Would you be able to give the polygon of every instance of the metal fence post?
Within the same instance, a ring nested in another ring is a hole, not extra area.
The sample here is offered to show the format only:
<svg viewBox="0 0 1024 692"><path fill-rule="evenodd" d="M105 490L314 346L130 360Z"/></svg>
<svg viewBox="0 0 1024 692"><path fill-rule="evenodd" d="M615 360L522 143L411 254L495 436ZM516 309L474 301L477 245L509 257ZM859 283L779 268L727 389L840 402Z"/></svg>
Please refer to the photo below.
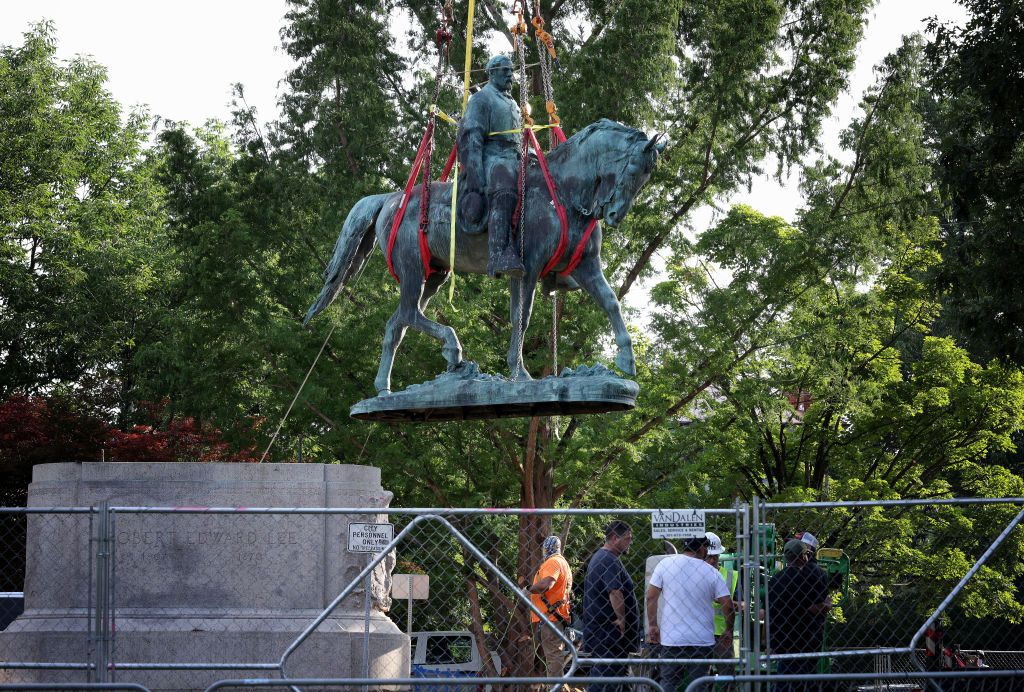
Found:
<svg viewBox="0 0 1024 692"><path fill-rule="evenodd" d="M117 543L116 539L117 531L116 523L117 519L115 510L111 509L109 515L108 533L109 547L108 569L109 577L109 607L108 611L109 635L110 644L108 660L109 682L117 682L116 657L116 638L117 634L116 617L117 603L116 599L117 589Z"/></svg>
<svg viewBox="0 0 1024 692"><path fill-rule="evenodd" d="M371 600L372 572L365 577L364 584L364 620L363 653L363 673L365 678L369 679L370 675L370 622L371 608L370 604Z"/></svg>
<svg viewBox="0 0 1024 692"><path fill-rule="evenodd" d="M87 628L86 651L86 661L92 662L95 654L96 644L96 633L94 629L94 579L95 575L94 562L96 537L95 524L95 508L91 506L88 516L87 551L87 601L86 618ZM94 682L94 677L91 667L87 672L87 682Z"/></svg>
<svg viewBox="0 0 1024 692"><path fill-rule="evenodd" d="M105 502L98 507L98 515L95 523L96 533L95 572L95 609L93 615L94 644L92 653L90 682L110 682L110 672L109 667L111 642L110 637L109 601L110 559L111 540L110 531L110 506Z"/></svg>
<svg viewBox="0 0 1024 692"><path fill-rule="evenodd" d="M739 572L741 576L741 588L740 595L744 610L741 614L740 647L741 664L743 673L749 675L752 669L751 629L751 618L756 616L756 612L753 608L750 585L751 577L755 572L752 559L751 536L750 505L747 503L737 504L737 523L741 523L742 527L741 531L737 531L737 543L741 561Z"/></svg>
<svg viewBox="0 0 1024 692"><path fill-rule="evenodd" d="M751 595L752 631L752 656L753 666L752 675L759 676L762 672L762 663L761 621L759 615L762 605L760 593L761 585L761 568L762 564L761 551L761 513L762 499L755 495L752 499L752 544L754 569L752 582L754 591ZM756 682L754 686L755 691L761 689L760 683Z"/></svg>

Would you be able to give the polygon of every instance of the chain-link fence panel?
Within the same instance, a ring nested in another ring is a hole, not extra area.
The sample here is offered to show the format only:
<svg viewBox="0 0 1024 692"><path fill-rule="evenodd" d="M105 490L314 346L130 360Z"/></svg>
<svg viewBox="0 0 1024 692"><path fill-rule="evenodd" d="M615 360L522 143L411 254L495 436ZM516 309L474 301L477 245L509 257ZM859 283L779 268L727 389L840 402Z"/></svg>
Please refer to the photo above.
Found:
<svg viewBox="0 0 1024 692"><path fill-rule="evenodd" d="M1002 671L980 670L949 672L883 673L860 674L840 673L773 676L769 682L762 676L722 676L697 679L685 688L685 692L719 692L723 690L768 690L774 692L1014 692L1024 687L1024 671Z"/></svg>
<svg viewBox="0 0 1024 692"><path fill-rule="evenodd" d="M368 563L373 555L349 549L349 525L380 526L384 519L375 509L353 514L318 509L228 510L189 508L175 510L118 508L112 533L114 573L111 601L116 635L110 661L117 676L160 688L202 689L231 671L244 676L278 676L282 655ZM294 676L363 676L367 648L372 662L385 664L370 666L372 677L403 677L407 640L382 612L388 596L389 563L358 583L289 656L287 672ZM388 668L388 657L397 662Z"/></svg>
<svg viewBox="0 0 1024 692"><path fill-rule="evenodd" d="M3 616L0 622L0 685L37 680L37 670L47 670L46 680L56 683L83 683L93 679L90 667L100 642L95 629L95 588L94 579L96 546L95 513L87 509L1 508L0 513L0 587L3 591Z"/></svg>
<svg viewBox="0 0 1024 692"><path fill-rule="evenodd" d="M1024 657L1018 589L1024 544L1017 501L953 503L845 503L706 510L700 537L667 541L656 537L652 510L514 510L101 508L59 512L15 511L5 514L5 589L25 592L25 612L0 633L0 683L32 679L60 683L108 678L163 689L202 689L227 677L345 680L434 691L502 679L510 688L562 679L573 688L590 688L594 679L640 682L640 677L677 690L710 673L717 673L716 689L756 688L737 676L756 675L767 685L802 682L779 676L825 674L812 689L865 689L874 684L937 688L925 673L1023 670ZM1016 677L967 676L950 683L1001 689Z"/></svg>
<svg viewBox="0 0 1024 692"><path fill-rule="evenodd" d="M763 614L760 625L767 661L761 661L764 672L780 674L916 672L1020 669L1024 658L1024 610L1019 591L1024 543L1024 528L1018 526L1022 511L1019 503L963 500L926 503L855 503L765 506L759 524L765 539L758 545L759 583L755 591Z"/></svg>
<svg viewBox="0 0 1024 692"><path fill-rule="evenodd" d="M651 512L576 511L570 512L460 511L437 515L397 511L390 515L396 537L394 548L393 569L390 603L381 603L392 623L410 637L410 673L415 679L479 677L538 678L570 674L575 683L580 676L644 676L660 669L650 661L654 649L645 643L644 589L654 564L670 551L683 549L651 536ZM715 529L727 545L735 546L738 521L733 509L707 515L707 529ZM364 675L380 677L380 665L388 662L372 653L369 658L356 659ZM356 607L360 585L350 579L341 601ZM384 624L371 622L367 636L375 635ZM313 632L322 632L329 626L326 620L316 624ZM621 602L609 593L620 592ZM418 685L433 690L436 685Z"/></svg>

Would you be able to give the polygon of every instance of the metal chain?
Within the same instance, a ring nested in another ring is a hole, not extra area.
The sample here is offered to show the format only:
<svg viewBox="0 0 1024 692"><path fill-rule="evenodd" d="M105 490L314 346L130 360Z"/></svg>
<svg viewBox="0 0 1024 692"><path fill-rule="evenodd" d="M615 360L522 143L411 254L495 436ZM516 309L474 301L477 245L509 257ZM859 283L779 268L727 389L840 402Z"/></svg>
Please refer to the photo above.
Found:
<svg viewBox="0 0 1024 692"><path fill-rule="evenodd" d="M544 92L545 104L554 103L554 98L552 82L552 73L551 58L543 44L537 40L538 63L540 68L542 85ZM549 142L549 150L554 148L557 144L556 137L553 130L549 128L548 134Z"/></svg>
<svg viewBox="0 0 1024 692"><path fill-rule="evenodd" d="M520 164L520 173L518 177L519 210L518 223L514 224L512 230L518 233L519 253L521 259L525 258L525 225L523 221L526 216L526 180L528 172L528 148L525 144L527 135L525 129L522 134L524 141L522 153L523 159ZM528 117L528 91L524 42L525 32L515 34L515 44L516 56L518 61L520 82L519 103L525 126L529 126ZM525 278L519 280L519 310L517 315L515 327L520 339L520 351L524 347L525 337L523 326L526 322L525 313Z"/></svg>
<svg viewBox="0 0 1024 692"><path fill-rule="evenodd" d="M538 64L540 68L542 85L545 101L545 107L548 111L549 124L558 125L557 109L554 104L554 94L552 80L553 65L552 58L545 41L553 46L551 35L544 31L544 21L540 13L540 0L535 0L533 22L536 38L536 47L538 55ZM548 134L549 150L553 149L558 143L554 130L549 128Z"/></svg>
<svg viewBox="0 0 1024 692"><path fill-rule="evenodd" d="M448 15L445 7L441 8L441 23L436 35L436 42L438 50L438 58L435 74L435 81L428 114L427 137L424 153L421 193L418 228L420 234L427 234L429 230L429 212L431 200L431 160L435 138L436 108L442 85L445 68L448 58L448 50L451 40L451 34L448 28ZM425 282L429 270L423 276Z"/></svg>
<svg viewBox="0 0 1024 692"><path fill-rule="evenodd" d="M536 45L539 65L541 73L545 102L553 102L553 89L551 77L551 58L542 41L538 39ZM557 378L558 374L558 335L559 303L560 298L556 286L552 303L552 329L551 340L552 372ZM549 129L548 135L549 139L549 150L554 148L557 142L553 130ZM540 18L540 11L539 0L534 2L534 15L535 21ZM552 421L556 435L558 428L558 420L556 416ZM541 22L540 27L544 26Z"/></svg>

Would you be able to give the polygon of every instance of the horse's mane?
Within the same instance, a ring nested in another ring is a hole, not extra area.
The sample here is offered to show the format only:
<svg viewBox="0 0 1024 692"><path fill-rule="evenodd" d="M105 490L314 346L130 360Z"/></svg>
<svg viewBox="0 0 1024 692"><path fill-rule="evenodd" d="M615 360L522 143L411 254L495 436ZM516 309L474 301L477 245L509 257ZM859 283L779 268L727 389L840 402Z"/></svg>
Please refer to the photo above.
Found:
<svg viewBox="0 0 1024 692"><path fill-rule="evenodd" d="M585 143L594 135L600 133L610 133L622 136L626 141L625 150L642 139L646 139L646 135L640 131L613 120L604 118L588 125L567 139L564 143L555 148L547 158L553 165L563 163L566 159L578 157L584 149Z"/></svg>
<svg viewBox="0 0 1024 692"><path fill-rule="evenodd" d="M621 170L630 151L636 143L647 140L646 135L641 131L612 120L604 118L583 128L554 149L547 158L552 168L558 168L570 161L584 170L600 170L598 158L602 160L604 171L610 166L615 170ZM575 189L562 201L579 209L588 208L593 201L593 190ZM613 136L607 139L621 141L622 145L616 148L588 146L588 141L596 135L603 132ZM531 174L536 175L537 166L531 166Z"/></svg>

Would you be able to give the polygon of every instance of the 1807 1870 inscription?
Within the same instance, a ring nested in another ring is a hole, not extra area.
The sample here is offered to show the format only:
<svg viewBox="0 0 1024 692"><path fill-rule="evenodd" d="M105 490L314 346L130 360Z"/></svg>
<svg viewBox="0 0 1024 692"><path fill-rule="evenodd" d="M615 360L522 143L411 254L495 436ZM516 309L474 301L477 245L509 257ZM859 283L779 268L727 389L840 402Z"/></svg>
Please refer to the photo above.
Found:
<svg viewBox="0 0 1024 692"><path fill-rule="evenodd" d="M523 363L523 340L530 320L537 284L581 287L604 309L616 338L615 366L626 375L636 375L633 348L616 296L604 277L600 257L604 225L615 227L621 222L652 173L664 144L640 131L609 120L594 122L552 150L546 159L530 156L523 170L522 220L510 228L516 203L515 174L523 155L510 133L522 126L517 104L508 95L511 77L507 58L489 61L489 84L474 96L460 125L458 143L466 171L461 178L453 262L449 258L452 184L431 183L424 223L414 214L399 215L407 204L417 208L423 189L374 195L359 200L348 215L324 275L325 284L306 316L306 323L323 310L359 275L377 244L385 251L390 269L400 284L399 306L387 322L375 385L378 397L357 403L351 415L366 419L420 421L605 411L632 408L639 387L600 366L564 371L560 375L533 382ZM499 276L509 281L511 334L507 358L509 378L485 374L464 358L462 347L454 328L428 319L423 310L448 278L451 271ZM440 340L448 369L434 380L397 393L391 393L391 370L397 350L409 327Z"/></svg>

